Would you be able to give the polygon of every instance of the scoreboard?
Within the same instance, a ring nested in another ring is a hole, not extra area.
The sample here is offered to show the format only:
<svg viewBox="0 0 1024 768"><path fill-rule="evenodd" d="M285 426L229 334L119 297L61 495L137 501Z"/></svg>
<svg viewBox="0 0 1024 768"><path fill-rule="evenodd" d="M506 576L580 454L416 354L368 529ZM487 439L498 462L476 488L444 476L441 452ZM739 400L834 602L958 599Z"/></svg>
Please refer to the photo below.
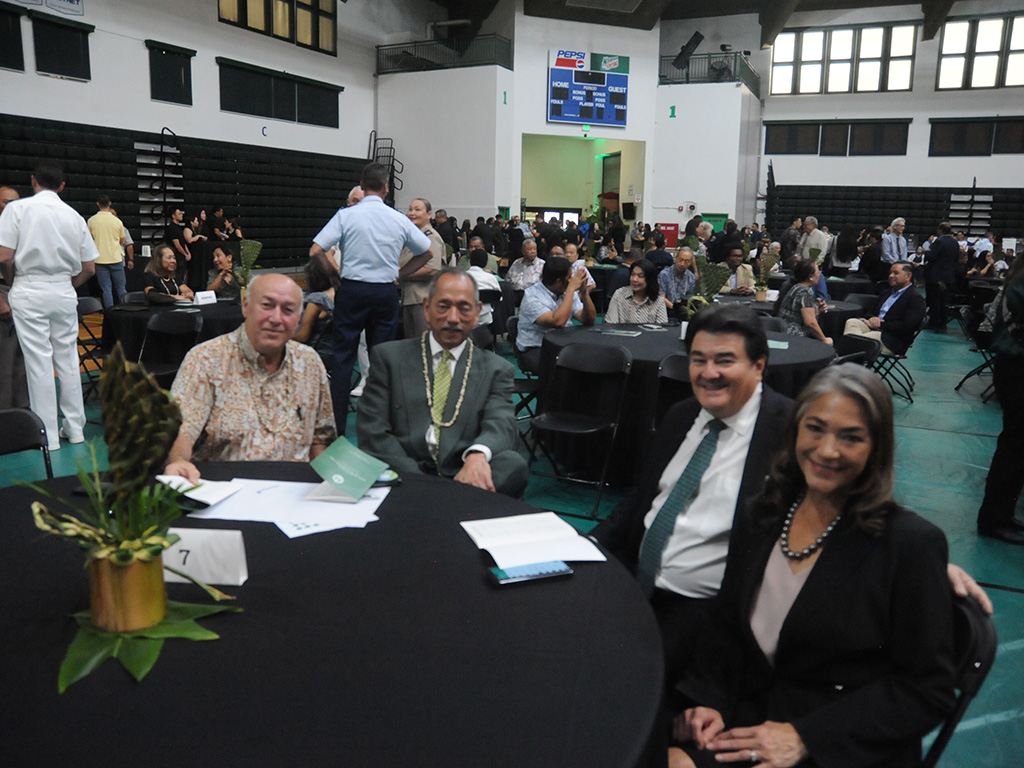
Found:
<svg viewBox="0 0 1024 768"><path fill-rule="evenodd" d="M555 122L617 126L625 127L627 119L629 57L564 49L549 51L548 122Z"/></svg>

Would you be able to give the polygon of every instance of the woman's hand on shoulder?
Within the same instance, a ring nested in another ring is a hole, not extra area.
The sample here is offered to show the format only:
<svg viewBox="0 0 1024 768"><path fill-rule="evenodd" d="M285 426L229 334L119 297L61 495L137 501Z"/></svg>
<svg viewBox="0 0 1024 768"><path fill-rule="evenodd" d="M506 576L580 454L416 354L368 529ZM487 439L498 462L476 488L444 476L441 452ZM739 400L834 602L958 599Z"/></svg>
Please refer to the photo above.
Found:
<svg viewBox="0 0 1024 768"><path fill-rule="evenodd" d="M797 731L791 724L767 721L760 726L736 728L721 732L707 747L717 752L716 759L723 763L749 761L758 763L766 768L790 768L808 756L808 752Z"/></svg>

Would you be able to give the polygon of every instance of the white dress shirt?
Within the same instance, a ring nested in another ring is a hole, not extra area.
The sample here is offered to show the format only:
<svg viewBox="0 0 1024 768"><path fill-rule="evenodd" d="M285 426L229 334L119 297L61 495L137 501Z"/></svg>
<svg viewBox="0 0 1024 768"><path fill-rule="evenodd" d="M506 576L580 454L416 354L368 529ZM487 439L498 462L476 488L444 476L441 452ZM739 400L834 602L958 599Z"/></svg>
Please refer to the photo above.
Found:
<svg viewBox="0 0 1024 768"><path fill-rule="evenodd" d="M685 512L677 516L674 528L663 551L661 568L655 580L655 586L693 598L713 597L719 592L724 575L729 539L750 444L761 402L762 390L760 385L740 411L723 420L727 428L720 432L715 452L707 469L703 474L697 495ZM681 445L666 467L659 482L659 490L644 520L645 528L649 528L707 432L707 425L714 417L702 408Z"/></svg>

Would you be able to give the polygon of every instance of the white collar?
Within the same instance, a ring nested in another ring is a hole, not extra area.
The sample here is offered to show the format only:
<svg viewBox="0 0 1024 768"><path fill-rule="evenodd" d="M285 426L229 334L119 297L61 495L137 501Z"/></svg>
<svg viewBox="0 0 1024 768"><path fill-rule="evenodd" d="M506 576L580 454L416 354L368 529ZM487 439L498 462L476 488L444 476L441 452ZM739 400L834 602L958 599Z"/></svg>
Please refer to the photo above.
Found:
<svg viewBox="0 0 1024 768"><path fill-rule="evenodd" d="M444 349L436 340L431 332L428 332L428 339L430 347L431 359L436 358L442 353ZM468 339L457 346L449 350L456 365L457 364L468 343Z"/></svg>
<svg viewBox="0 0 1024 768"><path fill-rule="evenodd" d="M762 398L763 384L759 383L753 394L738 412L729 417L721 419L729 429L733 429L736 434L744 435L753 430L759 413ZM698 420L702 430L715 418L712 414L702 408L698 416Z"/></svg>

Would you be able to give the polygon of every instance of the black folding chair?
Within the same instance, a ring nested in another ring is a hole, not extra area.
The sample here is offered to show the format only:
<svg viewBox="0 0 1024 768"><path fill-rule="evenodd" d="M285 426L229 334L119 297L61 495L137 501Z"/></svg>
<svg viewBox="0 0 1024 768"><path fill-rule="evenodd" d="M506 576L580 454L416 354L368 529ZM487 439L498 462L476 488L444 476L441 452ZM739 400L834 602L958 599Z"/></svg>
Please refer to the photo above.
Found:
<svg viewBox="0 0 1024 768"><path fill-rule="evenodd" d="M787 328L786 322L783 318L770 316L760 315L759 318L763 328L767 332L772 332L787 333Z"/></svg>
<svg viewBox="0 0 1024 768"><path fill-rule="evenodd" d="M53 479L53 474L45 427L41 419L27 408L0 409L0 456L32 449L41 449L44 461L47 479Z"/></svg>
<svg viewBox="0 0 1024 768"><path fill-rule="evenodd" d="M954 390L959 391L966 381L973 377L992 370L995 358L989 350L989 345L992 338L992 333L979 330L980 322L969 307L963 306L958 309L960 322L968 338L974 345L973 350L981 353L983 357L983 362L973 368L959 381ZM982 394L983 401L987 403L992 396L993 384L989 384Z"/></svg>
<svg viewBox="0 0 1024 768"><path fill-rule="evenodd" d="M834 347L837 357L830 361L830 365L837 365L847 362L857 362L867 367L873 367L875 362L881 351L881 343L877 340L866 337L851 335L843 335L834 340Z"/></svg>
<svg viewBox="0 0 1024 768"><path fill-rule="evenodd" d="M892 394L913 403L912 393L916 383L911 373L904 363L912 349L914 341L929 321L928 313L926 312L911 341L909 346L904 354L879 354L874 363L874 371L879 374L889 387Z"/></svg>
<svg viewBox="0 0 1024 768"><path fill-rule="evenodd" d="M523 356L516 343L518 327L518 316L514 316L507 319L507 331L518 366L525 378L516 377L513 381L514 386L513 393L518 399L513 409L518 420L531 419L535 416L534 406L541 387L536 372L528 369L523 360ZM525 411L527 415L520 415L520 411Z"/></svg>
<svg viewBox="0 0 1024 768"><path fill-rule="evenodd" d="M122 304L141 306L146 306L148 302L146 294L144 291L132 291L125 294L122 300Z"/></svg>
<svg viewBox="0 0 1024 768"><path fill-rule="evenodd" d="M99 378L106 354L103 348L102 329L99 336L94 333L93 326L102 328L103 316L103 308L100 300L94 297L79 297L77 309L79 328L78 347L81 371L85 373L87 381L83 391L83 398L87 400L93 392L98 392Z"/></svg>
<svg viewBox="0 0 1024 768"><path fill-rule="evenodd" d="M669 355L662 359L659 365L658 376L658 391L656 403L656 409L651 429L655 430L670 408L675 404L692 396L693 392L688 366L688 356L684 353L677 352Z"/></svg>
<svg viewBox="0 0 1024 768"><path fill-rule="evenodd" d="M197 311L186 311L172 310L157 312L150 317L140 351L138 362L155 377L158 385L165 389L169 389L182 362L189 350L197 344L203 324L203 315Z"/></svg>
<svg viewBox="0 0 1024 768"><path fill-rule="evenodd" d="M632 363L632 356L626 348L577 344L568 345L561 350L556 361L553 386L545 390L544 410L533 418L531 426L536 436L529 458L531 470L538 446L552 465L556 479L598 486L597 496L591 515L597 516L624 404L626 386ZM562 472L551 450L543 443L551 434L573 438L585 438L587 448L593 451L598 435L606 435L607 441L599 479L594 481L572 471L567 460ZM587 397L580 397L586 391Z"/></svg>
<svg viewBox="0 0 1024 768"><path fill-rule="evenodd" d="M921 764L921 768L934 768L953 735L970 704L981 688L993 664L997 650L997 637L992 620L972 598L955 598L954 603L954 636L957 665L955 685L959 692L955 709L944 722Z"/></svg>

